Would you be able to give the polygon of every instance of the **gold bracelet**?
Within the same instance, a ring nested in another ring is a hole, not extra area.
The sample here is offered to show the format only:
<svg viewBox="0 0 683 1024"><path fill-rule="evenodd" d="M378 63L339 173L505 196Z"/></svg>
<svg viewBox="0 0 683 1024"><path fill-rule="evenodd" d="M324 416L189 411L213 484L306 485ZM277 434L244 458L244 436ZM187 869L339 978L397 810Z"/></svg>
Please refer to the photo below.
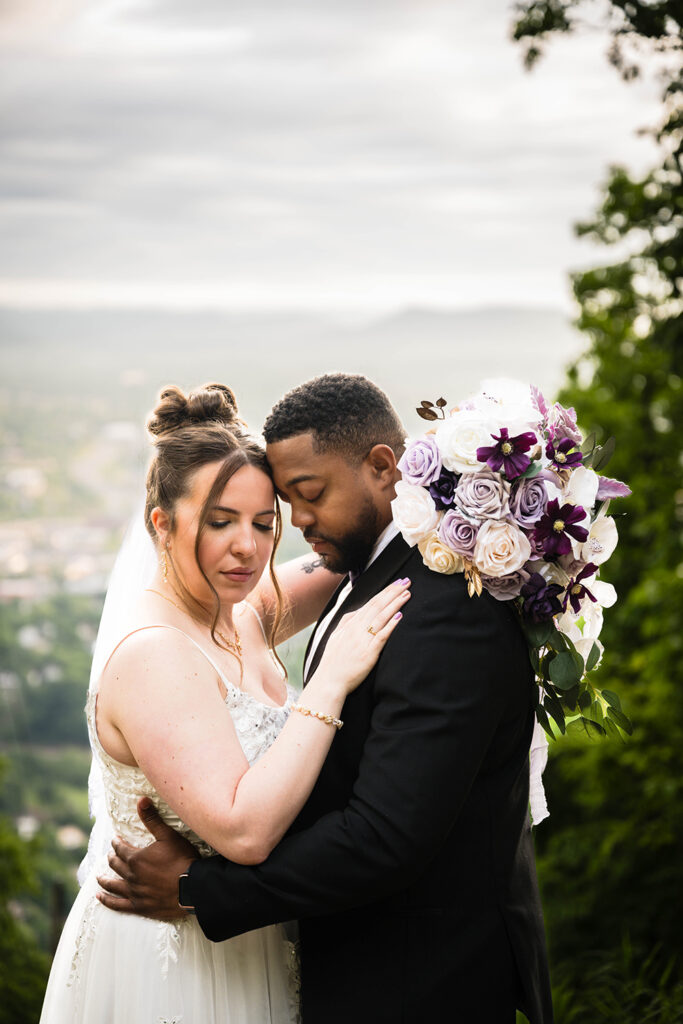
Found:
<svg viewBox="0 0 683 1024"><path fill-rule="evenodd" d="M340 720L324 713L312 710L297 703L292 706L292 710L297 711L307 717L312 716L327 724L334 726L337 730L341 729L344 723Z"/></svg>

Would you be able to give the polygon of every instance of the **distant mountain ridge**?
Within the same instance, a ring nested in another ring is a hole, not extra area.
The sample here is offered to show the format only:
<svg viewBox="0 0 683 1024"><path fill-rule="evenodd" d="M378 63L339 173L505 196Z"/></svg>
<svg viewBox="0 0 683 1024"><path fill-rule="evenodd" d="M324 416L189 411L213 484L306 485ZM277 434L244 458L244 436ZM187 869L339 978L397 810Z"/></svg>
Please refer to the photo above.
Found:
<svg viewBox="0 0 683 1024"><path fill-rule="evenodd" d="M408 308L377 317L313 312L187 313L134 310L44 311L0 310L0 355L6 384L48 386L64 392L85 387L91 395L140 391L135 404L148 409L157 388L173 380L187 387L212 378L228 382L237 390L242 406L250 416L261 417L280 393L315 374L337 370L365 373L389 391L402 415L412 411L416 403L442 389L453 402L475 388L483 377L508 376L527 379L552 392L562 383L564 366L581 351L582 338L562 311L550 308L486 307L451 310Z"/></svg>

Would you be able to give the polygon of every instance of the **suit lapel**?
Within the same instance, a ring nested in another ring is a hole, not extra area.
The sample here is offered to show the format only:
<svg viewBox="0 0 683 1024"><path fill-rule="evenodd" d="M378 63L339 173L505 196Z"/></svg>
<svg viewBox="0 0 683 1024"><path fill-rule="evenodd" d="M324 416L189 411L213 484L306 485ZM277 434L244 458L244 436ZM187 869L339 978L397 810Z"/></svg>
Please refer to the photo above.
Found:
<svg viewBox="0 0 683 1024"><path fill-rule="evenodd" d="M343 615L356 610L392 580L396 578L401 567L413 551L399 535L390 542L385 549L366 571L362 574L353 588L334 614L312 657L310 667L306 677L306 682L316 669L320 661L328 640ZM340 587L336 591L319 619L323 619L339 596ZM312 636L306 651L307 658ZM344 579L342 586L347 583Z"/></svg>
<svg viewBox="0 0 683 1024"><path fill-rule="evenodd" d="M337 588L336 588L328 602L319 616L315 626L309 637L304 656L303 666L305 667L309 654L310 649L320 623L329 612L336 602L342 589L347 585L349 577L347 576L343 577Z"/></svg>

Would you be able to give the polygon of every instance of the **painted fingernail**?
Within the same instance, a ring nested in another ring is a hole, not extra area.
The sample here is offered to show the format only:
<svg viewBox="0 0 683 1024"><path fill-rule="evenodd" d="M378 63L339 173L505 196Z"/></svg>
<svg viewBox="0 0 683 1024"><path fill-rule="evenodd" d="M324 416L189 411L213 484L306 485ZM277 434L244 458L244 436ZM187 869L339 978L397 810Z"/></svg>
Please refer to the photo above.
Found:
<svg viewBox="0 0 683 1024"><path fill-rule="evenodd" d="M408 577L405 578L401 580L401 582L404 586L409 584L410 582L411 584L411 579Z"/></svg>
<svg viewBox="0 0 683 1024"><path fill-rule="evenodd" d="M399 620L402 618L402 614L401 612L397 612L394 616L394 619Z"/></svg>

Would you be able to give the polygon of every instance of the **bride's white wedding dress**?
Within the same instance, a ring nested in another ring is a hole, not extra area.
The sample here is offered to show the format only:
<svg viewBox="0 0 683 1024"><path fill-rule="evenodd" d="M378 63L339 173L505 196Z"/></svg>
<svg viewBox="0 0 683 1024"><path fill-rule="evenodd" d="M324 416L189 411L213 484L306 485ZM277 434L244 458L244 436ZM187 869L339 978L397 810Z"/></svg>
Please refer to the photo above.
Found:
<svg viewBox="0 0 683 1024"><path fill-rule="evenodd" d="M194 915L169 924L109 910L98 901L96 875L112 873L103 855L91 867L65 925L53 963L40 1024L291 1024L298 1021L297 951L281 925L266 927L215 945L205 938ZM214 852L176 816L140 770L110 758L99 742L95 724L96 687L89 694L86 712L93 753L103 774L106 805L116 833L137 847L149 844L153 839L138 818L136 804L141 795L151 797L165 821L195 844L203 857ZM296 695L288 685L288 698L282 707L266 705L231 684L204 649L200 647L222 680L227 691L226 712L232 716L240 742L250 765L267 750L284 726Z"/></svg>

